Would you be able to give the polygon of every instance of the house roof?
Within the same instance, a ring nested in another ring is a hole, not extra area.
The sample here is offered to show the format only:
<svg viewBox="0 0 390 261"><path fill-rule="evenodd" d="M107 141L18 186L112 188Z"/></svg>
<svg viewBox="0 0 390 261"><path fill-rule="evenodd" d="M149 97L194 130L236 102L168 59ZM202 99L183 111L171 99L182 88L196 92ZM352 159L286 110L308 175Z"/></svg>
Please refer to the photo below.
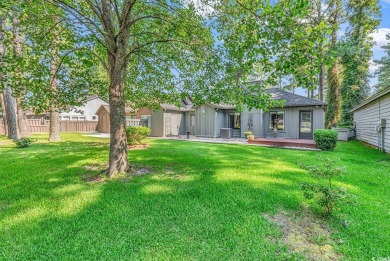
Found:
<svg viewBox="0 0 390 261"><path fill-rule="evenodd" d="M235 106L230 104L220 103L220 104L206 103L210 106L218 109L234 109L237 107Z"/></svg>
<svg viewBox="0 0 390 261"><path fill-rule="evenodd" d="M371 102L385 95L390 93L390 86L388 87L387 87L374 94L366 99L361 103L352 109L351 112L353 112L357 110Z"/></svg>
<svg viewBox="0 0 390 261"><path fill-rule="evenodd" d="M295 94L276 88L272 88L270 89L266 89L266 93L270 94L272 100L285 100L284 107L291 107L310 106L323 106L327 105L327 103L314 99L309 98L299 95Z"/></svg>

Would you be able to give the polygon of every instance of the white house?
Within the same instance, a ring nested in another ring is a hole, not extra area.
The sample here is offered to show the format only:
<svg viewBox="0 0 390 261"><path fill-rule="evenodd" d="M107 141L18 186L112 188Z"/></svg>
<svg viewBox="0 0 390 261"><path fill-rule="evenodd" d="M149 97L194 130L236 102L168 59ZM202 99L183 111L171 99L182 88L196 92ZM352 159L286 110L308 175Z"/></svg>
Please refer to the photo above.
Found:
<svg viewBox="0 0 390 261"><path fill-rule="evenodd" d="M68 120L73 121L98 121L98 118L96 114L97 110L103 105L108 105L108 102L101 98L97 96L93 96L89 97L84 105L75 107L72 107L72 110L68 112L61 112L60 115L60 120L64 121Z"/></svg>

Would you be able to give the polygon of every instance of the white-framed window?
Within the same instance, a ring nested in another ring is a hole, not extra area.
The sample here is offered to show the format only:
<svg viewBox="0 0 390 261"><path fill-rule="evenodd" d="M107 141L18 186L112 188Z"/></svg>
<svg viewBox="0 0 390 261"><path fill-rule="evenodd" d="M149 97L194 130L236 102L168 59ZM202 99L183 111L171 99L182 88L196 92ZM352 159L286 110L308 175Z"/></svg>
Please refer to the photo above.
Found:
<svg viewBox="0 0 390 261"><path fill-rule="evenodd" d="M283 131L285 128L285 122L284 111L270 111L269 124L269 130L278 131Z"/></svg>
<svg viewBox="0 0 390 261"><path fill-rule="evenodd" d="M195 114L191 114L190 117L190 126L195 126Z"/></svg>

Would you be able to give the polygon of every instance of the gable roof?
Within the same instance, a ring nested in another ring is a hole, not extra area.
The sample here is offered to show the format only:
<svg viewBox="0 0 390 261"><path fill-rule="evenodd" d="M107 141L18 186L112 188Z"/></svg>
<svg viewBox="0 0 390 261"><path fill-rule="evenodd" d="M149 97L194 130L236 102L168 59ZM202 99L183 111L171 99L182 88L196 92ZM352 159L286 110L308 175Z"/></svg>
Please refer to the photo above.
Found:
<svg viewBox="0 0 390 261"><path fill-rule="evenodd" d="M390 86L389 86L378 92L374 94L366 99L361 103L352 109L351 112L353 112L357 110L371 102L389 93L390 93Z"/></svg>
<svg viewBox="0 0 390 261"><path fill-rule="evenodd" d="M326 106L327 104L328 103L324 102L314 99L309 98L299 95L295 94L276 88L272 88L270 89L266 89L266 93L270 94L272 100L285 100L284 106L282 107L291 107L310 106Z"/></svg>

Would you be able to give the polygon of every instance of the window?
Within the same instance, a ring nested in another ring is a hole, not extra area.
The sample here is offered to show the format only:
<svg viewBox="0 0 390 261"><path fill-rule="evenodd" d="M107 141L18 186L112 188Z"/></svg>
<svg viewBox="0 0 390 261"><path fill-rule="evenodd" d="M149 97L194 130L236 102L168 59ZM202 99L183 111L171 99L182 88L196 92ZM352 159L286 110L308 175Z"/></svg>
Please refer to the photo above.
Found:
<svg viewBox="0 0 390 261"><path fill-rule="evenodd" d="M230 114L229 115L229 128L236 129L241 129L241 117L240 113L232 113Z"/></svg>
<svg viewBox="0 0 390 261"><path fill-rule="evenodd" d="M190 117L190 126L195 126L195 114L191 114Z"/></svg>
<svg viewBox="0 0 390 261"><path fill-rule="evenodd" d="M270 113L269 130L278 131L284 130L284 112L282 111L271 111Z"/></svg>

